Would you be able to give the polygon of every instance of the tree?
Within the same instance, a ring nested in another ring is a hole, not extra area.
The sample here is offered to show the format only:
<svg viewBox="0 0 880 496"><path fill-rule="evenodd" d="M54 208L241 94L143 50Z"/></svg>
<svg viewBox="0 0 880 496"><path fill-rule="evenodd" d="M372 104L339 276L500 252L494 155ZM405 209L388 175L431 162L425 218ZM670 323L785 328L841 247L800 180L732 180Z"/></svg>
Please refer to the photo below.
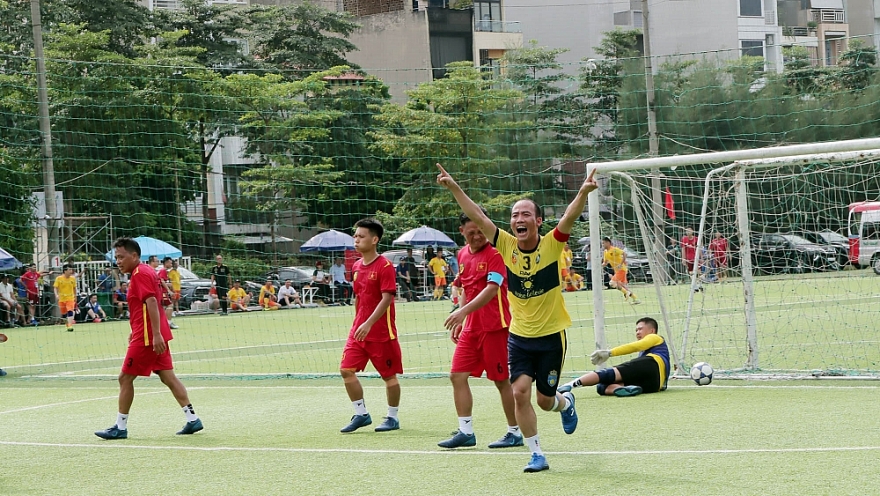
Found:
<svg viewBox="0 0 880 496"><path fill-rule="evenodd" d="M839 79L842 87L849 90L862 90L867 87L876 70L877 54L877 49L872 45L867 47L860 39L851 41L847 50L840 56L839 61L840 70Z"/></svg>
<svg viewBox="0 0 880 496"><path fill-rule="evenodd" d="M237 68L253 66L254 62L251 56L244 52L245 42L251 23L245 9L239 6L217 4L200 0L181 0L182 8L169 13L169 29L176 31L184 30L185 34L177 38L175 44L179 47L193 47L202 49L196 58L199 64L222 72Z"/></svg>

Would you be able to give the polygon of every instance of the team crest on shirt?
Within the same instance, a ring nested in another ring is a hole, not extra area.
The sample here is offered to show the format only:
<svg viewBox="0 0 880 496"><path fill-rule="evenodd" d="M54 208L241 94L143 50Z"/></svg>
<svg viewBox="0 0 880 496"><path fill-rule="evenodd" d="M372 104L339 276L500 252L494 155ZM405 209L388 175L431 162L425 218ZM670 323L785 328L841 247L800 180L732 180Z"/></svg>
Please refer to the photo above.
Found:
<svg viewBox="0 0 880 496"><path fill-rule="evenodd" d="M535 263L538 264L540 264L541 256L540 254L537 254Z"/></svg>
<svg viewBox="0 0 880 496"><path fill-rule="evenodd" d="M479 262L477 267L477 271L480 272L485 272L487 269L487 263L485 262Z"/></svg>
<svg viewBox="0 0 880 496"><path fill-rule="evenodd" d="M549 386L554 387L555 387L558 381L558 372L555 370L551 370L548 375L548 377L547 381Z"/></svg>
<svg viewBox="0 0 880 496"><path fill-rule="evenodd" d="M368 279L371 280L377 280L378 278L378 273L375 271L373 271L369 273Z"/></svg>
<svg viewBox="0 0 880 496"><path fill-rule="evenodd" d="M511 257L511 264L513 265L517 265L518 258L517 256L517 252L515 251L513 251Z"/></svg>

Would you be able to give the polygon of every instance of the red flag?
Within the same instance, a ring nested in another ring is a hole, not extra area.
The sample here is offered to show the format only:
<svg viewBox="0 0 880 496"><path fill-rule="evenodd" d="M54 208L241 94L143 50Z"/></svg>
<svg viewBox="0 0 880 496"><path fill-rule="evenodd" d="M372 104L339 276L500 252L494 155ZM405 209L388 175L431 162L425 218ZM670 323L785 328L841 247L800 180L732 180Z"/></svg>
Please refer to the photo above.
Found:
<svg viewBox="0 0 880 496"><path fill-rule="evenodd" d="M674 201L670 189L666 186L665 193L665 207L667 215L671 220L675 220L676 218L674 207Z"/></svg>

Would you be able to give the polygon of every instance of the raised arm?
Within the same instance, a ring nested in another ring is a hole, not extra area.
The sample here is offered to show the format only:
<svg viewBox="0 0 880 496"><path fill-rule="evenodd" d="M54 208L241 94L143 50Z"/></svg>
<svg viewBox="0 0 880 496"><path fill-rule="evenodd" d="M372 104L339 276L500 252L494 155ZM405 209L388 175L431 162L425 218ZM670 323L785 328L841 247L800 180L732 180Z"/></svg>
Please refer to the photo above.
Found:
<svg viewBox="0 0 880 496"><path fill-rule="evenodd" d="M495 239L497 228L493 222L485 215L477 204L471 200L443 167L438 162L437 166L440 172L437 177L438 184L446 188L451 192L464 213L477 225L490 242Z"/></svg>
<svg viewBox="0 0 880 496"><path fill-rule="evenodd" d="M556 228L559 231L564 234L570 234L575 222L582 213L585 207L587 199L589 193L597 189L598 185L594 178L596 170L594 167L583 183L574 199L567 208L563 216L560 220Z"/></svg>

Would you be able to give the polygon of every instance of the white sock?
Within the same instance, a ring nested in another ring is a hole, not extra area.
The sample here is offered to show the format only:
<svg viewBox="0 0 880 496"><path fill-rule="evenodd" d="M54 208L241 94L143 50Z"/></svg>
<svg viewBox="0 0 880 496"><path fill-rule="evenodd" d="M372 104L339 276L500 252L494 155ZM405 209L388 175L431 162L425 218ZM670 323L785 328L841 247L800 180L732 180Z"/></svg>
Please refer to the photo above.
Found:
<svg viewBox="0 0 880 496"><path fill-rule="evenodd" d="M398 417L398 413L399 407L395 407L389 406L388 409L388 415L386 415L390 418L397 419Z"/></svg>
<svg viewBox="0 0 880 496"><path fill-rule="evenodd" d="M367 410L365 406L365 403L363 399L352 402L354 408L357 415L365 415L367 414Z"/></svg>
<svg viewBox="0 0 880 496"><path fill-rule="evenodd" d="M514 426L508 426L508 433L515 434L513 435L521 436L520 428L516 425Z"/></svg>
<svg viewBox="0 0 880 496"><path fill-rule="evenodd" d="M525 438L524 440L526 444L532 453L540 455L544 455L540 447L539 440L539 435L537 434L534 436Z"/></svg>
<svg viewBox="0 0 880 496"><path fill-rule="evenodd" d="M474 434L473 424L472 417L468 416L469 417L458 417L459 425L459 431L465 434L471 435Z"/></svg>
<svg viewBox="0 0 880 496"><path fill-rule="evenodd" d="M127 420L129 416L128 414L117 413L116 427L120 430L126 430L127 428Z"/></svg>
<svg viewBox="0 0 880 496"><path fill-rule="evenodd" d="M559 400L559 396L554 398L554 404L550 411L561 412L565 410L570 406L568 399L563 396L561 403Z"/></svg>
<svg viewBox="0 0 880 496"><path fill-rule="evenodd" d="M187 422L191 422L197 420L198 420L198 416L194 413L194 410L191 404L187 405L182 408L184 413L186 417Z"/></svg>

